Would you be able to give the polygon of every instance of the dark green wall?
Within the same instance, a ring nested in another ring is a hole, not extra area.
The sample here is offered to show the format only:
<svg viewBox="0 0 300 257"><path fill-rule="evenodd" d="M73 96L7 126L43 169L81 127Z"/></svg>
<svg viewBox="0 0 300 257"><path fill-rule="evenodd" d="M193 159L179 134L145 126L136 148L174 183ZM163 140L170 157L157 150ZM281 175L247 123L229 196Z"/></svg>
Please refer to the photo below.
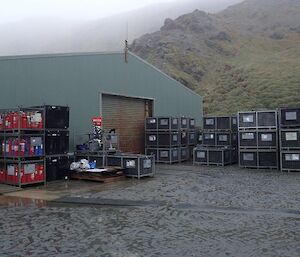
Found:
<svg viewBox="0 0 300 257"><path fill-rule="evenodd" d="M128 63L124 63L124 53L92 53L89 54L33 56L0 58L0 108L12 108L18 106L28 106L45 104L60 105L69 105L71 110L70 130L73 136L85 133L90 130L91 125L90 118L95 115L99 115L101 102L100 93L110 93L131 96L153 98L155 115L191 116L196 118L198 123L202 122L202 98L198 95L156 69L133 54L129 54Z"/></svg>

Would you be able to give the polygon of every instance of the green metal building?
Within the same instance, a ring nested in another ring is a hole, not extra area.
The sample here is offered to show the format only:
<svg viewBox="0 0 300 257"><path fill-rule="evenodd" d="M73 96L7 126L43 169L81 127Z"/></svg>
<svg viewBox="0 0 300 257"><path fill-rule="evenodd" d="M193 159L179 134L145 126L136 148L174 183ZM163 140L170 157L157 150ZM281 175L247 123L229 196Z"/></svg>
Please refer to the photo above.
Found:
<svg viewBox="0 0 300 257"><path fill-rule="evenodd" d="M62 54L4 57L0 57L0 108L13 108L19 106L32 106L45 104L56 105L68 105L70 109L70 120L71 144L75 144L82 140L82 135L91 131L91 116L103 116L105 129L116 128L125 141L122 141L123 149L133 152L143 148L143 121L146 116L182 116L195 117L198 125L202 122L202 98L197 94L133 54L128 52L127 63L123 52L116 53L96 53ZM139 149L125 146L132 144L135 140L139 141Z"/></svg>

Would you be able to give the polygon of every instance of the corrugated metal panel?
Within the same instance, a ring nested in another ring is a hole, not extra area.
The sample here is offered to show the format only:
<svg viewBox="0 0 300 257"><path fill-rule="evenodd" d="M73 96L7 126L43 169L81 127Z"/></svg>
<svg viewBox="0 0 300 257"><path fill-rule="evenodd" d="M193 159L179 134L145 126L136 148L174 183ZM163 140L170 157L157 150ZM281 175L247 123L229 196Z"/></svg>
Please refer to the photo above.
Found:
<svg viewBox="0 0 300 257"><path fill-rule="evenodd" d="M103 125L105 130L108 131L114 128L120 136L120 149L125 152L142 153L144 152L144 135L145 105L145 101L140 99L108 95L102 95L102 107Z"/></svg>
<svg viewBox="0 0 300 257"><path fill-rule="evenodd" d="M198 124L202 123L202 98L198 95L167 76L132 54L128 55L128 64L124 60L124 53L96 54L58 55L38 56L7 58L0 58L0 108L9 108L21 105L21 106L40 105L44 103L70 106L70 126L71 136L84 134L91 130L91 117L100 114L99 93L108 93L154 99L154 115L192 116L196 118Z"/></svg>

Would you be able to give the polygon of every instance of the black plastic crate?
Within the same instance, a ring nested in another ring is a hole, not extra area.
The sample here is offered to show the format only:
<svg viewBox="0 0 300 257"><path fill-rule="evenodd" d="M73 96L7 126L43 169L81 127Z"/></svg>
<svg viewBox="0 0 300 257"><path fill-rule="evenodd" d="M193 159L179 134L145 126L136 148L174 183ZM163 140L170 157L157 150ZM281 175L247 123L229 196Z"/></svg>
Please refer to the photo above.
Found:
<svg viewBox="0 0 300 257"><path fill-rule="evenodd" d="M188 131L188 145L196 145L197 143L197 133L194 131Z"/></svg>
<svg viewBox="0 0 300 257"><path fill-rule="evenodd" d="M300 107L296 108L281 108L280 111L280 126L283 127L300 127Z"/></svg>
<svg viewBox="0 0 300 257"><path fill-rule="evenodd" d="M275 150L240 150L239 157L240 163L240 167L252 168L263 169L278 169L278 152Z"/></svg>
<svg viewBox="0 0 300 257"><path fill-rule="evenodd" d="M65 106L61 106L45 105L45 128L48 129L68 129L69 127L69 122L70 114L69 107Z"/></svg>
<svg viewBox="0 0 300 257"><path fill-rule="evenodd" d="M280 132L280 134L281 148L292 149L300 149L300 129L282 129Z"/></svg>
<svg viewBox="0 0 300 257"><path fill-rule="evenodd" d="M231 153L229 149L212 149L210 150L209 151L209 164L213 164L222 165L230 164L231 162Z"/></svg>
<svg viewBox="0 0 300 257"><path fill-rule="evenodd" d="M257 114L257 126L260 128L268 128L272 127L277 128L277 118L278 116L277 111L258 111Z"/></svg>
<svg viewBox="0 0 300 257"><path fill-rule="evenodd" d="M186 161L190 160L189 159L189 148L187 147L183 147L181 148L180 149L180 160L181 162Z"/></svg>
<svg viewBox="0 0 300 257"><path fill-rule="evenodd" d="M188 129L193 130L197 129L196 128L196 122L194 118L189 118L188 121L189 126Z"/></svg>
<svg viewBox="0 0 300 257"><path fill-rule="evenodd" d="M45 132L45 151L46 155L51 155L64 154L68 153L69 149L69 132L60 130L56 131L50 130L51 131L47 130Z"/></svg>
<svg viewBox="0 0 300 257"><path fill-rule="evenodd" d="M237 131L238 129L238 123L237 116L232 116L231 119L231 130L233 131Z"/></svg>
<svg viewBox="0 0 300 257"><path fill-rule="evenodd" d="M164 149L158 149L158 158L157 162L164 163L170 163L168 164L179 162L180 160L180 149L178 148L166 148Z"/></svg>
<svg viewBox="0 0 300 257"><path fill-rule="evenodd" d="M195 146L189 146L189 160L193 160L194 150Z"/></svg>
<svg viewBox="0 0 300 257"><path fill-rule="evenodd" d="M239 132L239 147L242 148L257 148L257 132L255 131L242 131L244 132Z"/></svg>
<svg viewBox="0 0 300 257"><path fill-rule="evenodd" d="M224 147L220 148L207 148L201 147L203 148L195 148L194 153L194 164L213 165L223 166L228 165L234 163L233 157L233 151L237 151L234 149Z"/></svg>
<svg viewBox="0 0 300 257"><path fill-rule="evenodd" d="M157 118L158 124L158 130L178 130L179 128L179 118L173 117L159 117Z"/></svg>
<svg viewBox="0 0 300 257"><path fill-rule="evenodd" d="M237 143L237 135L236 133L226 132L216 132L217 147L218 146L229 146L236 147Z"/></svg>
<svg viewBox="0 0 300 257"><path fill-rule="evenodd" d="M240 150L239 155L239 163L240 167L250 167L257 168L258 166L258 152L254 150L252 151L246 151Z"/></svg>
<svg viewBox="0 0 300 257"><path fill-rule="evenodd" d="M148 130L157 130L158 128L158 122L156 117L149 117L145 119L145 129Z"/></svg>
<svg viewBox="0 0 300 257"><path fill-rule="evenodd" d="M180 144L180 133L176 131L177 132L168 131L166 132L159 132L158 135L158 146L161 147L172 147L179 146Z"/></svg>
<svg viewBox="0 0 300 257"><path fill-rule="evenodd" d="M242 112L238 113L238 127L239 129L246 128L255 128L257 127L256 112L252 111L250 112Z"/></svg>
<svg viewBox="0 0 300 257"><path fill-rule="evenodd" d="M219 116L221 117L216 117L217 130L225 130L236 131L237 129L237 117L235 116Z"/></svg>
<svg viewBox="0 0 300 257"><path fill-rule="evenodd" d="M146 148L145 150L145 154L149 156L149 155L153 155L156 161L159 159L157 159L158 155L158 149L156 148Z"/></svg>
<svg viewBox="0 0 300 257"><path fill-rule="evenodd" d="M117 155L108 155L106 158L106 164L107 166L116 167L124 167L121 165L123 165L121 156ZM102 158L101 156L100 158Z"/></svg>
<svg viewBox="0 0 300 257"><path fill-rule="evenodd" d="M278 148L278 138L277 129L276 131L272 131L268 130L270 131L258 131L258 148Z"/></svg>
<svg viewBox="0 0 300 257"><path fill-rule="evenodd" d="M186 130L181 130L180 133L180 140L181 140L180 142L181 146L187 146L188 144L188 131Z"/></svg>
<svg viewBox="0 0 300 257"><path fill-rule="evenodd" d="M260 152L259 150L258 155L258 167L261 168L278 168L278 152L276 151L268 151Z"/></svg>
<svg viewBox="0 0 300 257"><path fill-rule="evenodd" d="M139 178L147 176L154 176L155 172L155 161L153 156L139 155L123 155L122 158L123 168L125 169L124 174L128 177L134 177Z"/></svg>
<svg viewBox="0 0 300 257"><path fill-rule="evenodd" d="M194 157L193 155L194 164L208 164L208 149L206 148L195 148L194 151Z"/></svg>
<svg viewBox="0 0 300 257"><path fill-rule="evenodd" d="M284 171L300 171L300 151L282 151L281 154L281 170Z"/></svg>
<svg viewBox="0 0 300 257"><path fill-rule="evenodd" d="M71 158L68 156L57 156L55 157L47 157L46 160L46 181L52 181L64 179L70 175L71 174L70 170Z"/></svg>
<svg viewBox="0 0 300 257"><path fill-rule="evenodd" d="M200 130L198 133L197 140L197 144L202 145L203 141L203 134Z"/></svg>
<svg viewBox="0 0 300 257"><path fill-rule="evenodd" d="M216 137L216 133L214 132L203 132L202 135L203 135L202 140L202 144L205 146L216 146L217 142Z"/></svg>
<svg viewBox="0 0 300 257"><path fill-rule="evenodd" d="M157 147L158 145L158 136L157 132L153 131L154 132L146 132L145 135L145 143L146 147Z"/></svg>
<svg viewBox="0 0 300 257"><path fill-rule="evenodd" d="M217 128L217 124L216 117L203 117L203 129L208 130L215 130Z"/></svg>

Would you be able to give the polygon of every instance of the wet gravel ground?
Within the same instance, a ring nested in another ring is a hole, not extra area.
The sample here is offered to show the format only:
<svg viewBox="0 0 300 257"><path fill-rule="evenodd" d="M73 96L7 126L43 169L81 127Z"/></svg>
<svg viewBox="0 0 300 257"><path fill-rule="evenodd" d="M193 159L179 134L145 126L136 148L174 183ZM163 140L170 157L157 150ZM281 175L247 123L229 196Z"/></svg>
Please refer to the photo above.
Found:
<svg viewBox="0 0 300 257"><path fill-rule="evenodd" d="M300 174L250 170L241 170L235 167L218 168L214 167L170 166L159 166L157 175L154 179L130 180L110 189L99 192L95 190L84 194L75 193L70 196L80 201L83 197L86 202L106 199L141 201L137 206L130 206L124 201L124 206L104 206L92 204L67 204L49 203L37 205L36 202L30 202L26 206L0 205L0 256L104 256L121 257L168 256L172 257L195 256L212 257L225 256L261 256L300 257Z"/></svg>

